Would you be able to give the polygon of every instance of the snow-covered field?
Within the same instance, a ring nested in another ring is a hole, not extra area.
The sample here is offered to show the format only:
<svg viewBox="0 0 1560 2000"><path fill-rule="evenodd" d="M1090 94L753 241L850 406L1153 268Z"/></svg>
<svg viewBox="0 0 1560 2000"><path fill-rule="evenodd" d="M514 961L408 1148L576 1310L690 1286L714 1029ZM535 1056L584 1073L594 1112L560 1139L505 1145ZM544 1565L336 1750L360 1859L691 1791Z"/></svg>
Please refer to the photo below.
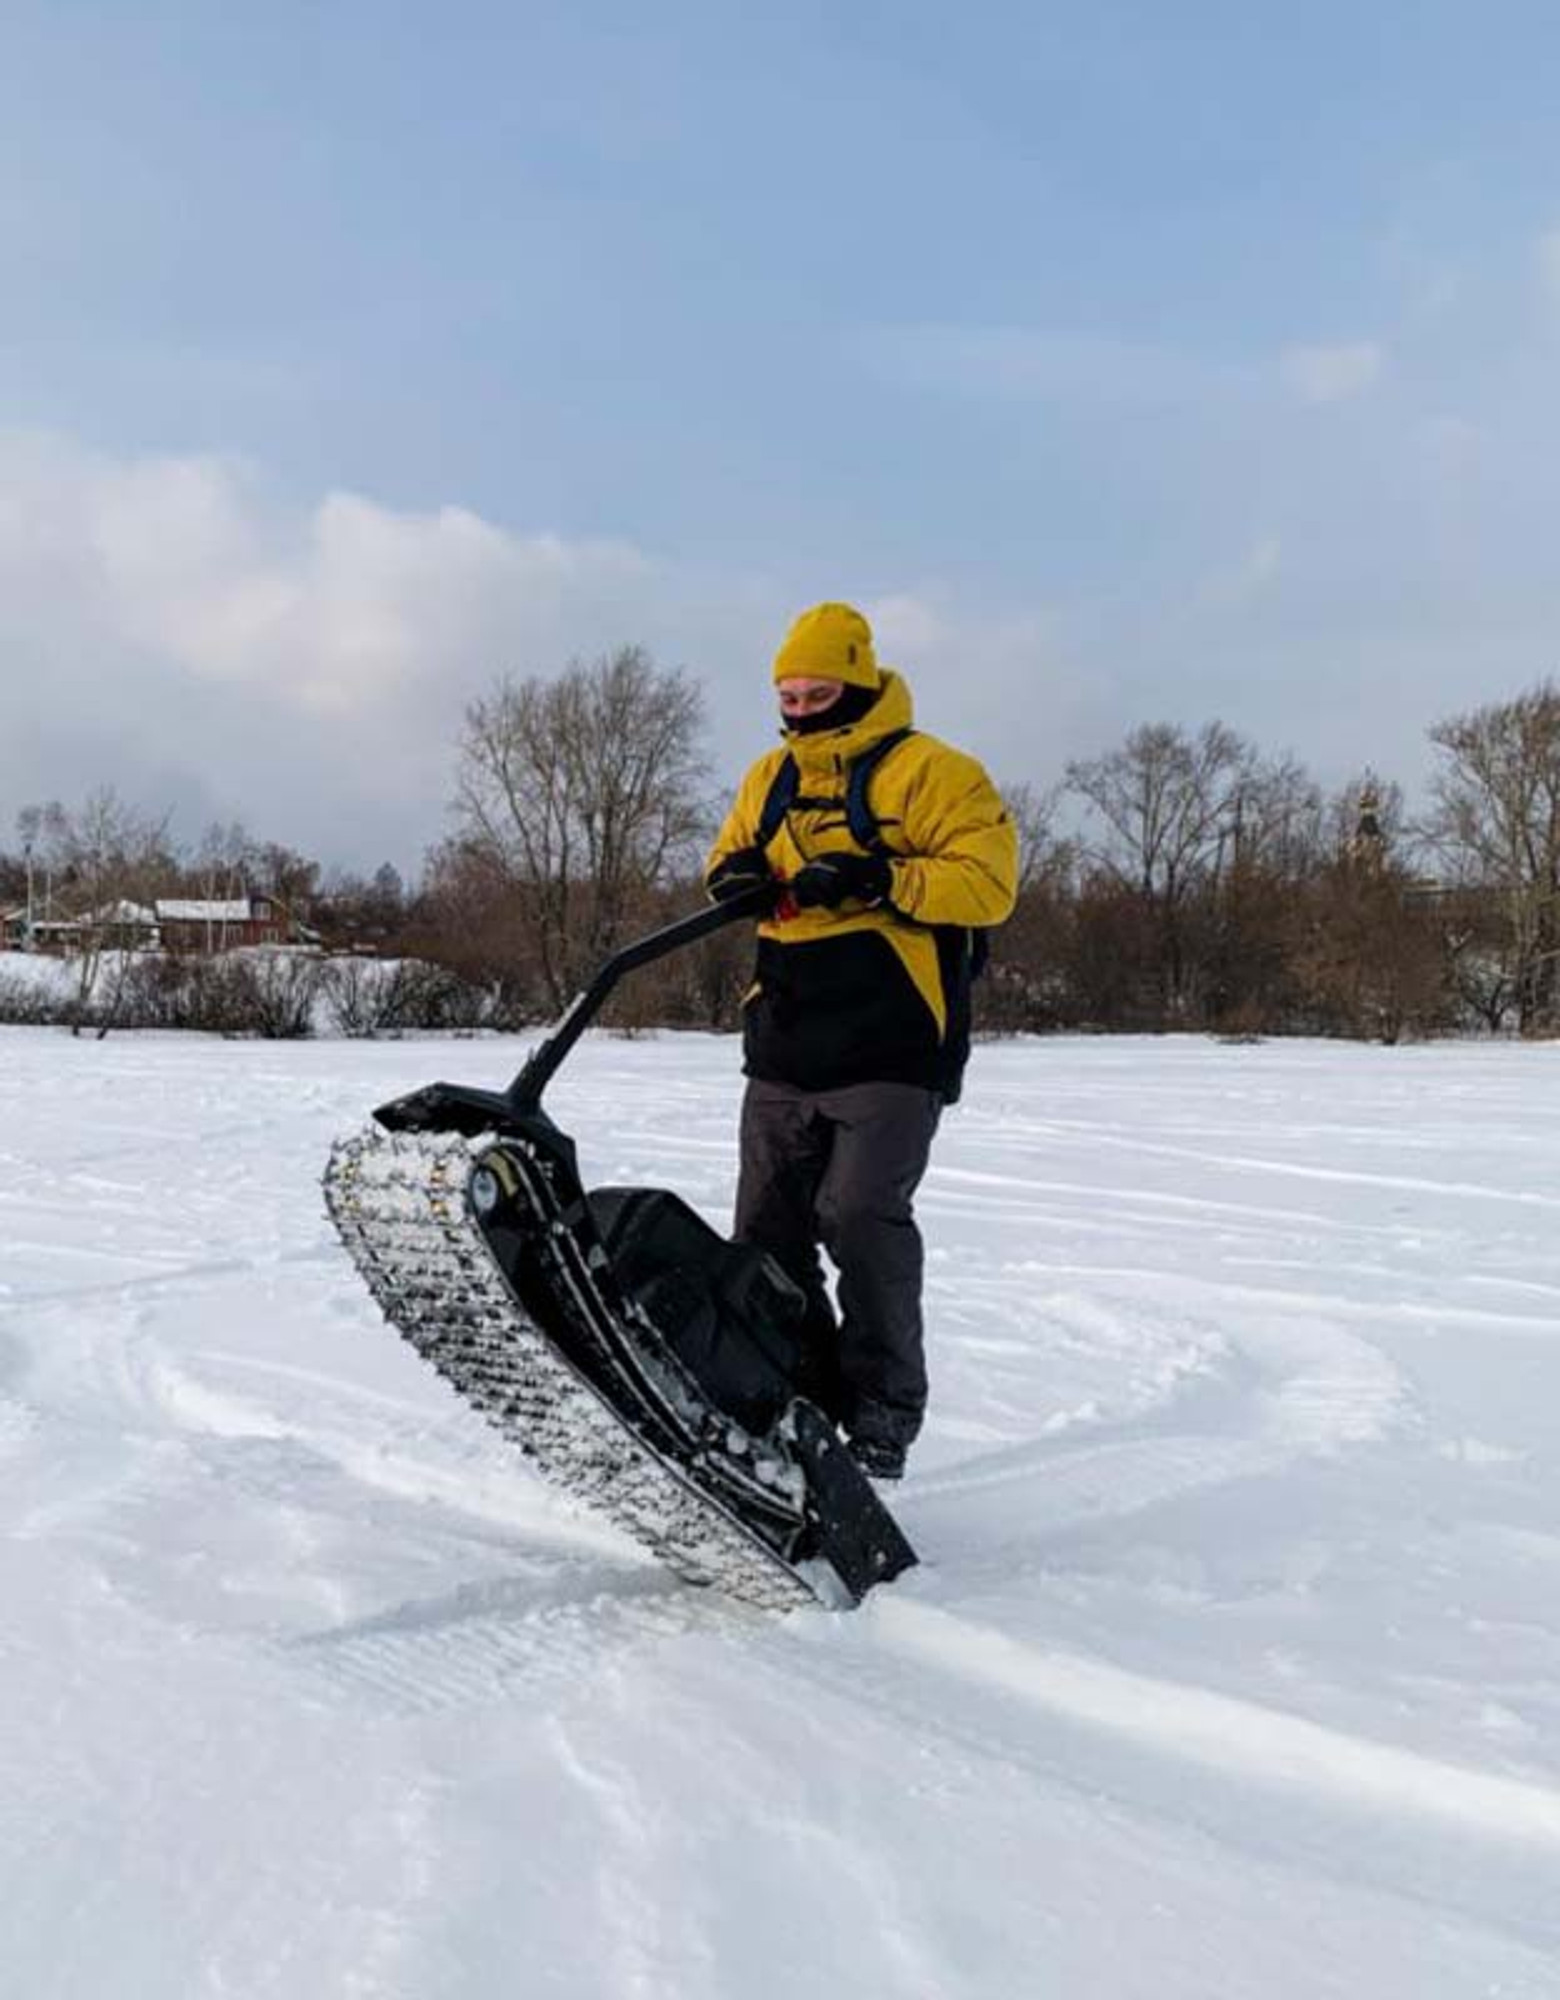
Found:
<svg viewBox="0 0 1560 2000"><path fill-rule="evenodd" d="M899 1509L925 1564L855 1615L767 1618L678 1585L610 1531L558 1504L384 1327L322 1219L317 1179L330 1139L387 1095L439 1075L499 1084L520 1056L505 1042L276 1046L6 1029L0 1043L0 1991L19 2000L516 2000L558 1995L634 2000L1208 1999L1329 1995L1354 2000L1560 1995L1560 1050L1059 1040L979 1050L967 1102L945 1125L925 1194L935 1408ZM715 1038L588 1041L549 1097L592 1178L668 1181L722 1219L732 1192L736 1046Z"/></svg>

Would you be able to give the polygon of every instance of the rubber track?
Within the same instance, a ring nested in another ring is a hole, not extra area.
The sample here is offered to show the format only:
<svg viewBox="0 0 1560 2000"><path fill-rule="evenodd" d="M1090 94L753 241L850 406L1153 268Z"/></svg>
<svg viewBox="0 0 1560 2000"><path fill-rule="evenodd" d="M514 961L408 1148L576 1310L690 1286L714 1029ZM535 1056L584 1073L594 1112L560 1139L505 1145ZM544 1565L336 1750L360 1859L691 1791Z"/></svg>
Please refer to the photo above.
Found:
<svg viewBox="0 0 1560 2000"><path fill-rule="evenodd" d="M672 1463L657 1456L559 1356L517 1304L468 1212L466 1186L473 1153L465 1140L455 1135L389 1134L370 1128L335 1144L324 1177L325 1202L345 1245L385 1315L419 1353L554 1483L625 1530L679 1575L761 1608L781 1611L819 1602L819 1593Z"/></svg>

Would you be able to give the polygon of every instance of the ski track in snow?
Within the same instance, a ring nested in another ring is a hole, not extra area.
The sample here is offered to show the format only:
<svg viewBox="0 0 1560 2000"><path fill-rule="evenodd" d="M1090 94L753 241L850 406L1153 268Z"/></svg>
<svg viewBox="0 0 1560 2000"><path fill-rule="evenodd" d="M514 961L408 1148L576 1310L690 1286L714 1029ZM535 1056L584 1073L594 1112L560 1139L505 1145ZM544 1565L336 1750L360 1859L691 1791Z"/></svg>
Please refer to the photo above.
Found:
<svg viewBox="0 0 1560 2000"><path fill-rule="evenodd" d="M679 1585L612 1530L557 1501L383 1329L320 1217L316 1182L330 1135L409 1082L506 1068L493 1045L275 1050L148 1036L83 1047L50 1035L0 1030L0 1183L8 1253L0 1279L0 1469L7 1595L23 1622L0 1656L0 1750L20 1774L0 1821L0 1870L26 1891L0 1919L0 1963L26 1967L28 2000L84 1995L497 1995L521 1966L539 1994L779 1995L834 1977L875 1994L1286 1995L1560 1993L1560 1546L1551 1529L1560 1488L1560 1091L1538 1051L1037 1043L981 1051L967 1111L948 1121L924 1195L935 1410L898 1508L926 1564L852 1618L763 1616ZM597 1181L671 1178L717 1221L729 1204L736 1083L729 1044L694 1036L626 1045L592 1038L559 1081L554 1105ZM98 1928L53 1957L45 1928L87 1883ZM818 1913L812 1930L775 1921L789 1904ZM51 1731L15 1723L46 1700Z"/></svg>
<svg viewBox="0 0 1560 2000"><path fill-rule="evenodd" d="M927 1605L891 1598L876 1609L877 1632L892 1649L965 1681L998 1691L1035 1708L1142 1741L1170 1758L1310 1792L1354 1808L1426 1818L1466 1837L1533 1848L1560 1861L1560 1791L1466 1769L1363 1740L1269 1708L1115 1668L1105 1662L1020 1644L1001 1633Z"/></svg>

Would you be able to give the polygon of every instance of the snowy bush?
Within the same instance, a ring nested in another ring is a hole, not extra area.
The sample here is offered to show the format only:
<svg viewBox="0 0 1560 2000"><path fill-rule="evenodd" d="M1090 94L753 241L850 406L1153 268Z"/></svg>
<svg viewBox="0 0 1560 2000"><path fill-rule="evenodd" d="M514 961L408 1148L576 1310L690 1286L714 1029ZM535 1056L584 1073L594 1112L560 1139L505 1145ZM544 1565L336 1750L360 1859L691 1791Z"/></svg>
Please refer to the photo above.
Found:
<svg viewBox="0 0 1560 2000"><path fill-rule="evenodd" d="M0 971L0 1022L9 1025L45 1025L60 1020L64 1003L62 997L47 984L8 971Z"/></svg>
<svg viewBox="0 0 1560 2000"><path fill-rule="evenodd" d="M63 1025L106 1032L111 1028L169 1030L282 1040L326 1033L361 1039L410 1032L460 1033L528 1025L499 992L471 983L445 967L421 960L345 958L327 961L297 950L262 947L212 956L142 953L104 958L84 998L78 961L12 953L0 955L0 1024Z"/></svg>
<svg viewBox="0 0 1560 2000"><path fill-rule="evenodd" d="M286 1040L307 1038L313 1034L316 1001L320 992L324 966L317 959L284 950L257 950L251 953L233 954L227 959L248 1024L248 1031L265 1039Z"/></svg>
<svg viewBox="0 0 1560 2000"><path fill-rule="evenodd" d="M318 960L303 954L262 948L212 957L146 956L131 969L114 1016L114 1024L123 1027L176 1029L272 1039L302 1039L312 1034L322 969Z"/></svg>
<svg viewBox="0 0 1560 2000"><path fill-rule="evenodd" d="M320 989L325 1018L339 1035L372 1036L418 1030L457 1032L491 1025L495 1007L489 994L446 968L415 958L337 958L325 967Z"/></svg>
<svg viewBox="0 0 1560 2000"><path fill-rule="evenodd" d="M442 966L416 959L383 961L344 957L323 967L320 994L325 1018L338 1033L356 1039L412 1031L460 1032L501 1025L501 1009L495 996Z"/></svg>

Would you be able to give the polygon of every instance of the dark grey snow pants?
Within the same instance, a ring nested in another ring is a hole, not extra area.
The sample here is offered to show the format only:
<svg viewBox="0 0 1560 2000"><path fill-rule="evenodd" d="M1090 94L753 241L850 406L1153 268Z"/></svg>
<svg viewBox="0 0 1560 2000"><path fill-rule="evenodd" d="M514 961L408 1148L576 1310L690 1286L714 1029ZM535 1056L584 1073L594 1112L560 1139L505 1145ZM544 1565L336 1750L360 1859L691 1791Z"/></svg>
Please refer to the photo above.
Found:
<svg viewBox="0 0 1560 2000"><path fill-rule="evenodd" d="M927 1394L921 1302L924 1251L913 1215L913 1196L924 1173L942 1105L935 1091L904 1083L869 1083L816 1092L754 1078L747 1085L741 1113L740 1168L734 1235L771 1253L805 1291L810 1305L805 1334L812 1373L805 1386L852 1434L912 1443L921 1425ZM818 1250L820 1242L839 1272L837 1327Z"/></svg>

